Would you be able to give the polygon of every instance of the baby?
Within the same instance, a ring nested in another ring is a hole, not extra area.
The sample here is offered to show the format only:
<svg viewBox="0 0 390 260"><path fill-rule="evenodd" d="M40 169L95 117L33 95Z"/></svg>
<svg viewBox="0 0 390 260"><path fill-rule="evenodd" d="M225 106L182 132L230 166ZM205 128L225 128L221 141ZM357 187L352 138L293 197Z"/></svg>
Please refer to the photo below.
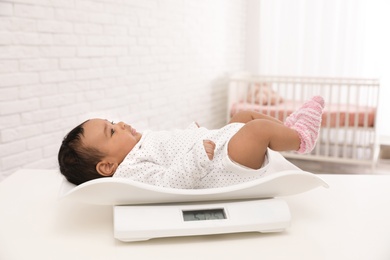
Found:
<svg viewBox="0 0 390 260"><path fill-rule="evenodd" d="M140 133L133 127L122 122L116 123L101 119L92 119L86 121L75 128L65 137L59 150L58 159L61 173L71 182L77 185L90 180L103 177L122 177L149 184L166 187L189 189L222 187L253 180L263 176L273 158L267 154L268 148L277 151L296 151L300 153L308 153L313 149L319 132L324 105L323 97L316 96L306 102L296 111L289 116L284 123L272 117L251 111L243 111L236 114L227 125L219 129L209 130L194 123L182 130L162 131L146 131Z"/></svg>

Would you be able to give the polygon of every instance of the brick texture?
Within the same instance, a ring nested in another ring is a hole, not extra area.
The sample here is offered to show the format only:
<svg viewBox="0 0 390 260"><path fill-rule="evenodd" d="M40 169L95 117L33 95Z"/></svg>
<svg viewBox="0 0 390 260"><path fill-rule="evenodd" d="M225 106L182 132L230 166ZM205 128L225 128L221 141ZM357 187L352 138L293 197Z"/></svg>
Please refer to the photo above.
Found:
<svg viewBox="0 0 390 260"><path fill-rule="evenodd" d="M226 115L226 74L244 69L245 58L246 0L61 0L2 0L0 7L0 181L20 168L57 168L57 153L63 136L80 122L92 117L98 117L128 122L138 129L162 129L184 127L192 121L198 121L201 125L211 128L223 126Z"/></svg>

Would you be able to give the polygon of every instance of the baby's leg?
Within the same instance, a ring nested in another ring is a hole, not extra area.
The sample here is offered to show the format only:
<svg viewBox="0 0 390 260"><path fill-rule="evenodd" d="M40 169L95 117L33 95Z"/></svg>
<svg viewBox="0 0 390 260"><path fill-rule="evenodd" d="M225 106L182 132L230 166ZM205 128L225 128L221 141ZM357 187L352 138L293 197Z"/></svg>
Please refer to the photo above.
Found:
<svg viewBox="0 0 390 260"><path fill-rule="evenodd" d="M230 119L229 123L246 123L256 119L265 119L270 120L277 123L282 124L283 124L283 122L273 117L263 114L253 111L247 110L243 110L238 112Z"/></svg>
<svg viewBox="0 0 390 260"><path fill-rule="evenodd" d="M300 146L300 139L298 133L294 130L279 123L266 119L256 119L249 122L238 131L230 140L228 146L228 155L235 162L253 169L259 169L263 164L266 152L268 147L276 151L283 151L298 150Z"/></svg>
<svg viewBox="0 0 390 260"><path fill-rule="evenodd" d="M262 119L254 119L251 115L252 120L247 123L232 137L228 145L228 153L231 159L236 162L253 169L259 169L263 164L266 152L268 147L276 151L288 151L293 150L302 153L310 152L314 147L320 129L322 116L324 105L324 101L322 97L316 96L307 102L287 119L285 125L279 123L278 120L270 120L269 117L259 117Z"/></svg>

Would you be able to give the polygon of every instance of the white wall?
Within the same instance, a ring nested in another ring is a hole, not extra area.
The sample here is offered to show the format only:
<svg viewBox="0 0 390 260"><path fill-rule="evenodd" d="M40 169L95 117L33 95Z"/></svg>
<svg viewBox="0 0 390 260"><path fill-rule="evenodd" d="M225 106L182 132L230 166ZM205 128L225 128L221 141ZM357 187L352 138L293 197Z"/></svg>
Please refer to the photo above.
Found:
<svg viewBox="0 0 390 260"><path fill-rule="evenodd" d="M156 129L182 127L194 120L210 128L220 126L224 123L226 102L225 79L226 73L244 69L245 53L246 0L21 0L1 0L0 8L0 180L21 168L57 168L57 152L63 136L77 124L91 117L102 117L111 120L122 120L134 125L138 129L152 128Z"/></svg>

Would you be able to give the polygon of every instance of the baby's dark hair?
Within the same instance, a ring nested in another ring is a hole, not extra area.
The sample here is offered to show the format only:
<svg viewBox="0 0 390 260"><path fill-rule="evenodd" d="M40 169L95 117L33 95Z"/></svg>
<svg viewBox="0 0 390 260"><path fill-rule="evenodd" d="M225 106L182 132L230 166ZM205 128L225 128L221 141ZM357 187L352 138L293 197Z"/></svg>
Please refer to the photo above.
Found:
<svg viewBox="0 0 390 260"><path fill-rule="evenodd" d="M97 163L105 156L101 152L94 148L87 147L83 144L81 139L84 134L84 130L83 126L86 121L76 127L67 134L64 138L60 147L58 155L58 160L60 171L66 178L70 182L74 184L78 185L87 181L99 178L106 177L99 174L96 169Z"/></svg>

